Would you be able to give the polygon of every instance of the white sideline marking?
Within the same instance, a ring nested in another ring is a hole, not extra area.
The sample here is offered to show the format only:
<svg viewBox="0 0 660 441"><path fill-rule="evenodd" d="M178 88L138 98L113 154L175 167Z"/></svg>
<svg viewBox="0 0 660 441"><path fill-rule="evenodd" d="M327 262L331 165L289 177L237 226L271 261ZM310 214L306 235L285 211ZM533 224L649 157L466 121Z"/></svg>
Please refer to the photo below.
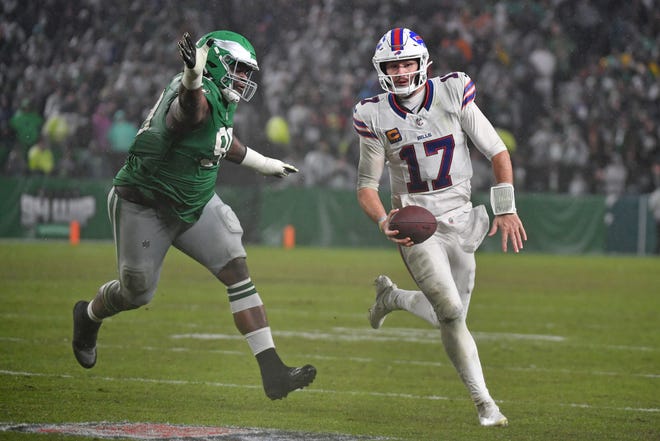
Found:
<svg viewBox="0 0 660 441"><path fill-rule="evenodd" d="M134 377L122 378L103 376L86 376L85 379L109 381L112 382L118 381L123 382L128 381L144 383L181 385L200 385L216 387L254 389L260 389L262 385L246 385L227 383L200 381L159 379ZM395 398L400 398L435 401L444 400L456 400L455 398L433 395L418 395L402 393L373 392L357 391L342 391L310 388L297 391L297 393L312 393L339 394L355 396L365 396ZM628 407L594 406L589 404L573 403L558 403L559 406L564 407L591 409L601 409L630 412L639 412L656 413L660 412L660 408L638 408ZM4 370L0 370L0 375L20 376L29 377L41 377L70 379L74 379L77 377L67 374L52 374ZM502 404L506 401L497 400Z"/></svg>

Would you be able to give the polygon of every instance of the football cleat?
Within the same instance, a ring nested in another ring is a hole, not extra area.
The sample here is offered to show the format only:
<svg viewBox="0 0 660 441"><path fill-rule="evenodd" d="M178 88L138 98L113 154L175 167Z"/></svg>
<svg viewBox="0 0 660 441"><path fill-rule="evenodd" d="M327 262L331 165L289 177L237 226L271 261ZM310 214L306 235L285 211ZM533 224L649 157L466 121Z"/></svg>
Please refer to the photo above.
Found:
<svg viewBox="0 0 660 441"><path fill-rule="evenodd" d="M374 282L376 289L376 297L375 302L369 309L368 314L368 318L372 328L376 329L380 328L385 319L385 316L393 310L385 305L384 298L392 291L397 288L397 285L392 282L386 275L379 275Z"/></svg>
<svg viewBox="0 0 660 441"><path fill-rule="evenodd" d="M79 364L83 367L89 369L95 365L97 356L96 351L96 346L97 336L101 323L95 322L88 317L87 310L88 302L84 301L78 301L75 305L73 311L73 336L72 345L74 354Z"/></svg>
<svg viewBox="0 0 660 441"><path fill-rule="evenodd" d="M495 426L503 427L508 425L508 420L500 411L497 405L494 402L478 404L477 407L479 418L481 426L488 427L497 427Z"/></svg>
<svg viewBox="0 0 660 441"><path fill-rule="evenodd" d="M284 371L279 375L275 376L267 376L263 378L263 385L265 393L271 400L276 400L284 398L291 392L295 390L304 388L313 382L316 376L316 368L311 365L306 365L302 367L285 367Z"/></svg>

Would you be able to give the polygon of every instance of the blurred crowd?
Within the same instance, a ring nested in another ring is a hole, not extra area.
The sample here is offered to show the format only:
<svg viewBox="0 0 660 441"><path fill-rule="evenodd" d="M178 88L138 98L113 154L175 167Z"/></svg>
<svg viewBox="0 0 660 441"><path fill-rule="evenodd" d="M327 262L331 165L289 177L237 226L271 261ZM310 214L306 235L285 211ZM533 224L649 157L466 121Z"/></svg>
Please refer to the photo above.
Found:
<svg viewBox="0 0 660 441"><path fill-rule="evenodd" d="M54 176L108 178L120 167L134 134L170 78L183 68L175 44L185 30L198 37L211 30L227 28L243 34L255 45L261 70L255 77L260 86L255 99L238 107L235 132L244 142L263 152L297 164L302 173L280 184L354 189L359 144L352 127L352 108L358 100L381 93L371 61L376 41L391 27L408 26L423 37L429 48L434 76L457 70L467 72L477 84L477 103L497 128L513 156L518 191L613 195L649 193L660 186L660 66L660 6L656 0L538 0L483 0L351 1L329 0L234 0L222 2L159 0L78 1L50 0L20 4L17 0L0 0L0 166L3 175L48 174ZM487 162L475 154L473 187L479 192L492 184Z"/></svg>

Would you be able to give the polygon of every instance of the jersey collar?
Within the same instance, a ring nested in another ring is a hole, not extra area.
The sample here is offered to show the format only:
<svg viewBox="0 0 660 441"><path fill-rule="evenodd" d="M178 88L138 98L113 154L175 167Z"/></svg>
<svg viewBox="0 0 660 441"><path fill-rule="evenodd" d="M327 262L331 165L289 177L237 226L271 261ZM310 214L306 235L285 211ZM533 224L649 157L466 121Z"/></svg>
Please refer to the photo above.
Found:
<svg viewBox="0 0 660 441"><path fill-rule="evenodd" d="M389 93L387 98L390 106L393 111L403 119L405 119L407 114L411 114L410 110L405 107L401 105L395 94ZM427 111L431 109L430 108L432 103L434 86L431 81L427 80L425 84L425 97L422 104L422 108L426 109Z"/></svg>

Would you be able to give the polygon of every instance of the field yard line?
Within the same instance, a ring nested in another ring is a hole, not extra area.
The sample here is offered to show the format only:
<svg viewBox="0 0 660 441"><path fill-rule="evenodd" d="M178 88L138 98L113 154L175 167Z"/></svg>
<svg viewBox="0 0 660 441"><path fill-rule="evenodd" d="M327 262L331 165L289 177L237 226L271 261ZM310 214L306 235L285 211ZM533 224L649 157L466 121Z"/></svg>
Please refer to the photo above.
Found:
<svg viewBox="0 0 660 441"><path fill-rule="evenodd" d="M197 385L230 388L261 389L262 385L245 385L228 383L182 380L172 380L134 377L120 378L104 376L85 376L84 379L99 380L113 382L117 382L130 381L135 382L174 385ZM432 395L419 395L400 393L374 392L358 391L342 391L310 388L297 392L301 393L336 394L340 395L365 396L395 398L403 398L417 400L428 400L432 401L445 400L455 400L456 398ZM558 403L561 407L566 407L592 409L602 409L627 412L639 412L656 413L660 412L660 408L641 408L625 407L593 406L588 404L568 403ZM0 375L20 376L29 377L43 377L69 379L77 379L78 377L67 374L52 374L28 372L22 372L6 370L0 370ZM504 403L501 399L499 402Z"/></svg>
<svg viewBox="0 0 660 441"><path fill-rule="evenodd" d="M412 328L394 328L374 330L359 328L338 328L333 328L333 332L320 332L277 330L272 331L274 337L295 338L309 340L361 342L359 341L378 342L388 342L393 341L426 344L437 344L439 340L439 331L432 329L425 330ZM471 332L477 341L496 340L530 341L541 342L561 343L576 347L587 346L591 348L614 350L649 352L657 352L660 348L645 346L634 346L598 344L592 341L586 343L576 342L566 337L554 335L487 332ZM242 339L242 336L234 334L208 333L183 333L169 336L174 339L227 340L235 340Z"/></svg>
<svg viewBox="0 0 660 441"><path fill-rule="evenodd" d="M272 330L273 336L285 338L297 338L307 340L359 342L363 341L374 342L387 342L394 341L424 344L437 344L439 340L438 330L430 328L423 329L419 328L398 328L394 327L375 330L362 327L358 328L334 327L331 332L276 330ZM558 335L471 331L476 341L500 341L504 340L560 343L574 347L582 347L587 346L591 348L620 351L655 352L660 351L660 347L621 345L599 344L593 341L585 342L576 341L568 337ZM234 333L230 334L216 333L199 333L172 334L169 338L178 339L221 340L242 340L244 336ZM0 336L0 341L8 341L13 342L20 341L16 337ZM1 318L8 314L0 314Z"/></svg>
<svg viewBox="0 0 660 441"><path fill-rule="evenodd" d="M273 330L272 332L274 337L299 338L307 340L344 341L369 341L380 342L397 341L432 344L437 344L439 340L439 331L401 328L373 331L360 328L345 328L337 327L332 329L333 332ZM481 340L522 340L539 341L564 342L566 337L550 335L507 333L495 333L473 332L475 338ZM197 339L202 340L225 339L239 339L243 337L235 334L199 333L171 334L172 339Z"/></svg>
<svg viewBox="0 0 660 441"><path fill-rule="evenodd" d="M363 341L380 342L397 341L426 344L437 344L439 340L437 331L411 330L401 328L390 330L367 330L351 328L335 328L344 331L340 334L332 333L285 331L273 331L274 337L293 338L298 338L307 340L348 341L356 342ZM652 352L660 351L659 347L599 344L594 342L584 343L573 341L567 338L558 336L531 334L503 333L471 332L477 341L488 340L503 340L560 342L571 347L580 347L587 346L591 348L621 351ZM236 334L205 333L170 334L172 339L224 340L244 340L243 336ZM0 341L11 342L28 342L28 340L20 337L0 336Z"/></svg>
<svg viewBox="0 0 660 441"><path fill-rule="evenodd" d="M570 369L551 369L534 366L523 367L507 366L501 366L497 369L525 372L542 372L566 374L579 374L605 376L619 376L655 379L660 378L660 374L654 373L641 373L594 371L581 371ZM153 351L189 352L197 350L206 352L241 356L246 355L245 351L213 349L192 349L184 347L165 348L161 347L142 346L138 349ZM233 334L176 334L169 337L176 339L229 340L244 340L244 336ZM364 357L341 357L325 356L314 354L300 355L308 358L334 360L339 359L365 363L378 362L376 359ZM405 360L389 359L390 363L399 364L442 367L446 364L439 362L424 360ZM588 345L592 347L603 347L621 350L654 350L654 348L604 345ZM15 343L37 343L37 341L16 337L6 337L0 337L0 341ZM402 328L392 328L389 333L401 332L404 334L413 335L420 332L424 333L429 331ZM288 331L274 332L274 336L283 335L302 338L311 333L299 333ZM123 349L137 349L133 346L101 344L99 347ZM335 328L346 331L356 331L351 328ZM358 330L363 333L374 333L377 331L369 331ZM336 334L322 334L328 336L332 336L336 341ZM320 333L315 333L315 339L319 339ZM568 345L575 346L572 342ZM437 343L436 339L432 340Z"/></svg>
<svg viewBox="0 0 660 441"><path fill-rule="evenodd" d="M586 375L609 376L620 376L646 378L660 378L660 374L635 373L623 372L593 371L589 371L570 369L558 369L542 368L535 366L526 367L498 366L497 368L489 366L489 369L494 369L523 372L534 372L557 373L570 375L581 374ZM430 361L406 360L391 360L393 364L437 366L436 367L448 366L448 364Z"/></svg>
<svg viewBox="0 0 660 441"><path fill-rule="evenodd" d="M525 372L537 372L558 373L570 375L578 374L608 376L618 376L648 378L660 378L660 374L635 373L623 372L591 371L581 371L570 369L558 369L540 368L535 366L525 367L500 366L497 369ZM226 355L234 355L243 356L247 354L247 351L242 351L215 349L194 349L182 347L167 348L144 346L138 349L148 351L157 351L186 352L201 351ZM375 363L381 361L376 359L367 357L356 357L334 356L311 354L302 354L301 358L320 360L335 360L356 362L363 363ZM391 359L387 361L396 364L426 366L439 367L450 366L450 364L436 361L418 360L403 360ZM108 345L104 344L99 346L105 348L123 349L136 348L123 345Z"/></svg>

